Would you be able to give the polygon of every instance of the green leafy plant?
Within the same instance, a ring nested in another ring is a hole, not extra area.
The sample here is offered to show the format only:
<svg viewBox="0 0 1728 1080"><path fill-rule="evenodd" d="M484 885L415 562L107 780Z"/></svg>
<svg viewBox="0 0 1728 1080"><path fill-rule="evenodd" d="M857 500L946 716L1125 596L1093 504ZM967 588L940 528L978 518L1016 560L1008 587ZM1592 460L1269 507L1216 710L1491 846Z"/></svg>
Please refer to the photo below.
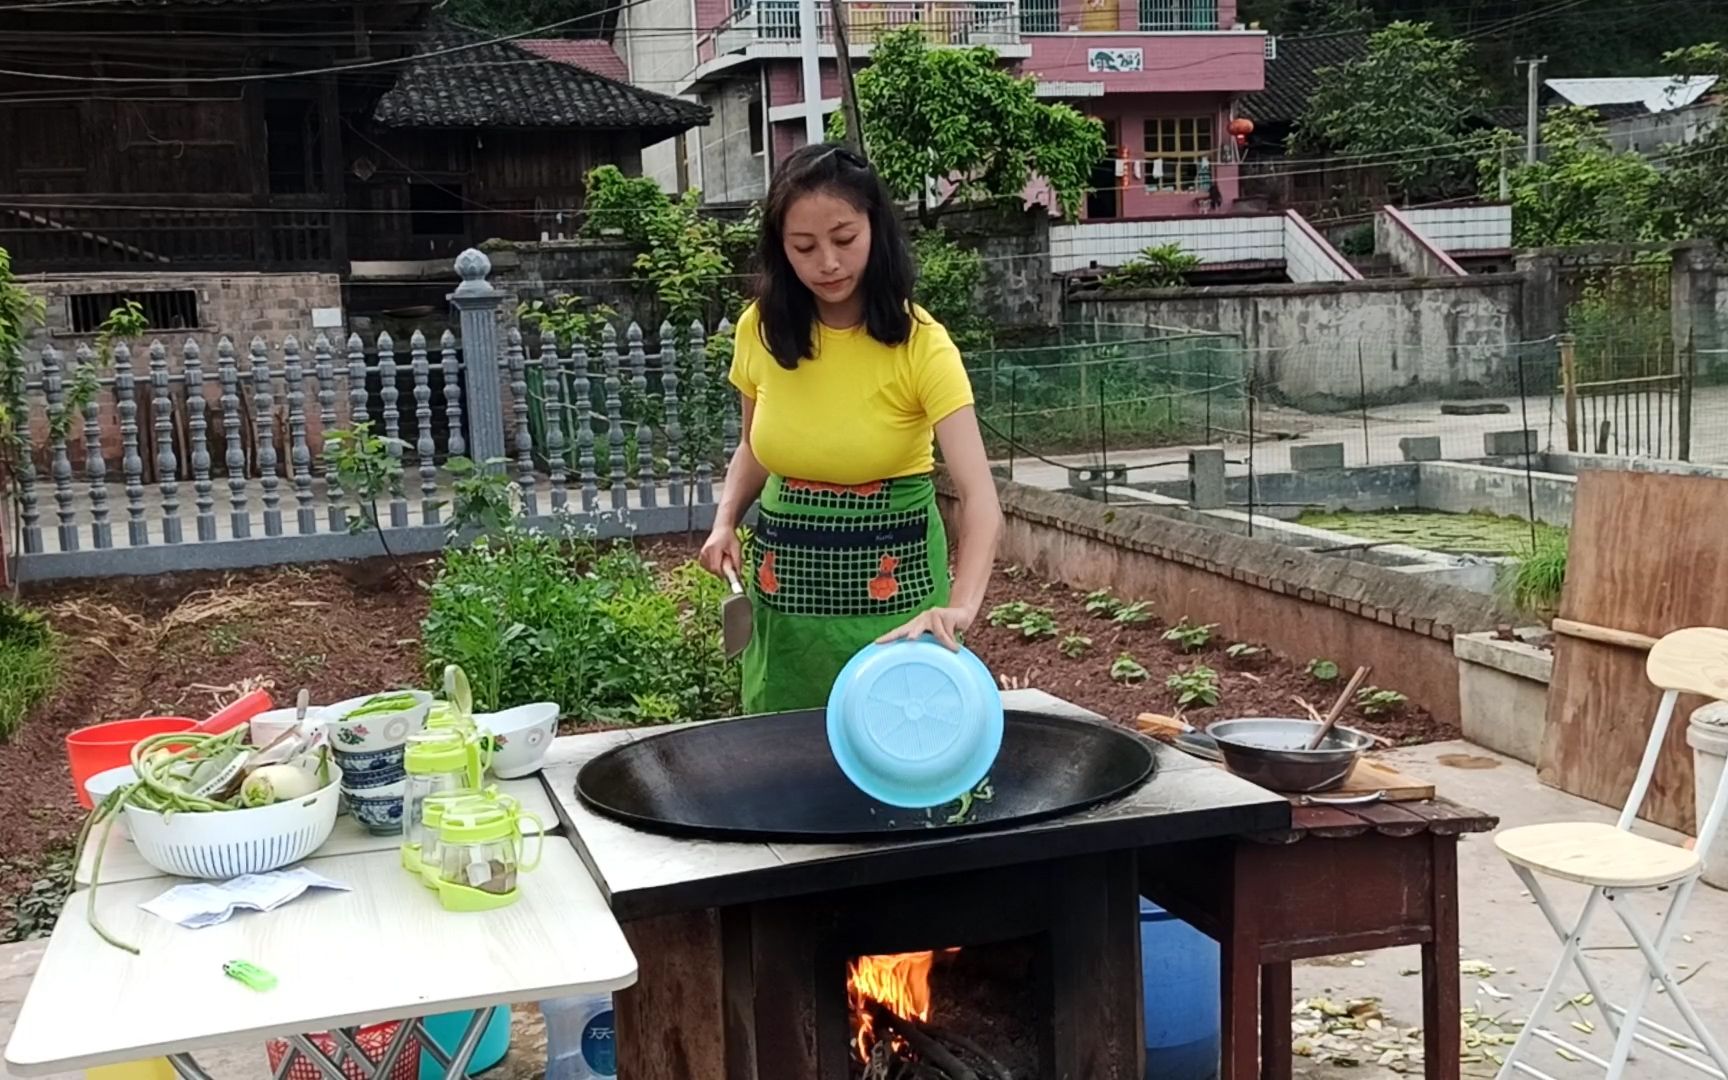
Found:
<svg viewBox="0 0 1728 1080"><path fill-rule="evenodd" d="M370 529L374 531L384 552L404 579L408 576L390 546L379 515L378 501L398 490L402 476L400 452L407 444L401 440L383 437L372 433L370 421L362 421L351 428L332 430L326 434L327 462L345 494L355 500L359 512L347 522L350 532L357 534ZM392 455L392 446L399 452Z"/></svg>
<svg viewBox="0 0 1728 1080"><path fill-rule="evenodd" d="M28 409L25 388L27 380L23 350L25 340L31 331L42 322L45 311L42 299L29 292L13 276L9 251L0 246L0 500L7 499L28 449L26 438ZM15 534L9 546L16 551L21 523L13 516ZM0 548L8 547L4 537L0 537Z"/></svg>
<svg viewBox="0 0 1728 1080"><path fill-rule="evenodd" d="M1248 659L1261 655L1265 652L1264 647L1244 642L1240 642L1230 645L1226 650L1226 655L1233 659L1241 660Z"/></svg>
<svg viewBox="0 0 1728 1080"><path fill-rule="evenodd" d="M987 617L991 625L1018 630L1024 638L1033 638L1055 636L1058 632L1053 613L1050 609L1032 605L1024 601L1015 601L999 605L992 609Z"/></svg>
<svg viewBox="0 0 1728 1080"><path fill-rule="evenodd" d="M1402 711L1409 701L1405 695L1397 691L1370 686L1359 689L1355 697L1356 704L1364 715L1374 716L1395 714Z"/></svg>
<svg viewBox="0 0 1728 1080"><path fill-rule="evenodd" d="M669 208L670 198L651 177L628 177L616 165L603 165L590 171L585 178L585 193L583 234L590 237L616 236L636 245L647 245L647 221Z"/></svg>
<svg viewBox="0 0 1728 1080"><path fill-rule="evenodd" d="M1085 610L1090 614L1103 618L1114 618L1123 607L1123 603L1117 599L1107 590L1100 589L1086 595L1084 602Z"/></svg>
<svg viewBox="0 0 1728 1080"><path fill-rule="evenodd" d="M1348 257L1357 258L1366 258L1375 254L1376 244L1373 223L1364 223L1351 228L1341 236L1336 246L1338 251Z"/></svg>
<svg viewBox="0 0 1728 1080"><path fill-rule="evenodd" d="M1568 533L1560 532L1539 538L1534 550L1502 566L1498 583L1503 600L1520 611L1546 622L1550 621L1558 610L1568 560L1569 538Z"/></svg>
<svg viewBox="0 0 1728 1080"><path fill-rule="evenodd" d="M1148 622L1153 618L1152 605L1150 601L1138 601L1133 603L1120 605L1112 617L1114 622L1125 625L1136 625Z"/></svg>
<svg viewBox="0 0 1728 1080"><path fill-rule="evenodd" d="M1438 34L1432 24L1399 21L1371 35L1365 56L1316 71L1318 82L1297 125L1294 144L1305 152L1328 152L1358 158L1385 169L1405 199L1464 189L1477 153L1467 144L1466 132L1487 103L1487 95L1472 60L1470 43ZM1453 147L1456 151L1412 152L1414 147Z"/></svg>
<svg viewBox="0 0 1728 1080"><path fill-rule="evenodd" d="M1162 636L1164 640L1178 644L1184 652L1195 652L1203 650L1210 643L1217 624L1196 625L1191 623L1185 616L1177 625L1166 630Z"/></svg>
<svg viewBox="0 0 1728 1080"><path fill-rule="evenodd" d="M1086 655L1094 645L1091 638L1077 634L1070 634L1063 637L1058 644L1058 650L1065 656L1071 659L1077 659Z"/></svg>
<svg viewBox="0 0 1728 1080"><path fill-rule="evenodd" d="M922 28L910 27L884 35L873 47L869 65L856 74L856 88L864 139L873 165L897 199L917 201L926 225L933 217L928 179L939 176L954 181L948 199L961 201L1018 196L1035 175L1048 181L1065 216L1076 216L1105 147L1102 124L1067 105L1038 99L1035 78L1018 76L1004 67L993 49L931 47ZM844 137L845 117L837 111L829 122L829 138Z"/></svg>
<svg viewBox="0 0 1728 1080"><path fill-rule="evenodd" d="M977 294L984 281L984 264L981 254L957 244L944 229L921 229L913 239L918 271L914 297L945 328L963 351L988 339L986 322L980 315Z"/></svg>
<svg viewBox="0 0 1728 1080"><path fill-rule="evenodd" d="M608 305L592 303L575 294L554 294L550 300L538 299L519 304L516 313L519 321L542 335L551 334L564 346L579 342L592 349L599 344L605 327L617 318L617 311Z"/></svg>
<svg viewBox="0 0 1728 1080"><path fill-rule="evenodd" d="M1187 706L1197 702L1205 706L1218 705L1221 695L1218 672L1204 665L1196 664L1171 674L1166 681L1167 688L1177 695L1178 706Z"/></svg>
<svg viewBox="0 0 1728 1080"><path fill-rule="evenodd" d="M53 689L57 674L57 644L53 633L41 615L9 600L0 599L0 740L9 739L33 708L44 700Z"/></svg>
<svg viewBox="0 0 1728 1080"><path fill-rule="evenodd" d="M5 869L31 881L27 890L14 896L6 905L11 921L2 940L8 944L47 937L52 931L73 888L75 863L72 848L58 847L34 859L20 859L6 864Z"/></svg>
<svg viewBox="0 0 1728 1080"><path fill-rule="evenodd" d="M1512 204L1515 245L1524 246L1557 246L1592 243L1661 241L1678 238L1684 228L1666 201L1664 176L1649 159L1637 153L1616 151L1610 143L1605 126L1593 108L1565 107L1548 110L1541 128L1542 157L1532 164L1520 160L1521 139L1510 132L1497 133L1478 161L1478 188L1496 194L1504 168Z"/></svg>
<svg viewBox="0 0 1728 1080"><path fill-rule="evenodd" d="M1101 285L1112 288L1164 288L1177 287L1187 284L1189 274L1203 263L1199 257L1182 249L1179 244L1171 243L1147 247L1131 260L1102 278Z"/></svg>
<svg viewBox="0 0 1728 1080"><path fill-rule="evenodd" d="M1111 679L1122 683L1129 684L1142 682L1150 676L1146 668L1127 652L1123 652L1112 662L1109 672Z"/></svg>
<svg viewBox="0 0 1728 1080"><path fill-rule="evenodd" d="M447 662L461 664L473 684L477 708L492 710L542 700L558 701L565 715L583 722L641 723L712 718L733 713L739 704L739 668L726 662L720 643L719 605L728 587L690 562L662 570L624 544L600 552L584 540L518 529L447 550L432 586L422 634L429 671L439 672Z"/></svg>
<svg viewBox="0 0 1728 1080"><path fill-rule="evenodd" d="M520 488L508 477L506 458L490 459L484 469L465 456L454 456L445 461L445 470L452 478L452 492L450 532L453 536L472 529L490 533L503 532L516 523L521 507Z"/></svg>
<svg viewBox="0 0 1728 1080"><path fill-rule="evenodd" d="M1332 661L1318 658L1310 661L1306 669L1311 678L1324 682L1331 682L1336 680L1340 673L1338 665Z"/></svg>

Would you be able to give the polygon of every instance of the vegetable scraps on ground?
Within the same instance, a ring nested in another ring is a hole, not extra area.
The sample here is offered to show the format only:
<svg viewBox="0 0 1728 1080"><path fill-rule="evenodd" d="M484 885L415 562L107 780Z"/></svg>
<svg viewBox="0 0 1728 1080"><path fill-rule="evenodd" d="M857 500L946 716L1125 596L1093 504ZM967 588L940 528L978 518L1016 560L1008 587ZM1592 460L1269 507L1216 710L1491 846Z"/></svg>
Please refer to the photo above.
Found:
<svg viewBox="0 0 1728 1080"><path fill-rule="evenodd" d="M327 787L332 778L328 750L321 733L309 736L290 729L264 748L247 744L248 727L244 725L219 735L190 732L165 733L145 739L132 748L131 763L139 779L106 796L87 817L77 841L73 864L79 866L85 844L100 829L87 900L87 917L92 928L104 941L136 955L137 947L112 937L98 922L95 903L103 856L114 822L127 806L169 817L175 814L239 811L307 797ZM385 702L375 698L361 708L381 712Z"/></svg>

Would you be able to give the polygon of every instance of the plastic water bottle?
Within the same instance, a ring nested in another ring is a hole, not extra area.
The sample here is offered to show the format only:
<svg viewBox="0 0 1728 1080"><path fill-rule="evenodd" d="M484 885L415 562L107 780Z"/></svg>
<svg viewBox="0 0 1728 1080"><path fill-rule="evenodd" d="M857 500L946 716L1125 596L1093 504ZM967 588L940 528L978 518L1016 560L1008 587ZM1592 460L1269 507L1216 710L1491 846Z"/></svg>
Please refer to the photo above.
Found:
<svg viewBox="0 0 1728 1080"><path fill-rule="evenodd" d="M613 1080L617 1075L617 1055L612 996L604 994L551 999L540 1002L547 1035L547 1063L546 1080Z"/></svg>

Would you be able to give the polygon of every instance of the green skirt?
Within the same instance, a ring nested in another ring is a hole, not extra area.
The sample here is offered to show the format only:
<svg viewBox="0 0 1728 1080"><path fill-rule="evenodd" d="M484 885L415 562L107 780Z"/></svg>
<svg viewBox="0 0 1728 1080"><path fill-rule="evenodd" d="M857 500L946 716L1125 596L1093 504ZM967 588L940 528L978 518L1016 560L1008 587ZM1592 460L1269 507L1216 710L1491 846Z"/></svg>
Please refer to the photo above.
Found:
<svg viewBox="0 0 1728 1080"><path fill-rule="evenodd" d="M762 492L758 524L747 545L754 631L743 656L743 707L752 714L824 707L838 673L860 649L929 608L946 606L949 597L948 548L931 478L925 474L849 487L771 476Z"/></svg>

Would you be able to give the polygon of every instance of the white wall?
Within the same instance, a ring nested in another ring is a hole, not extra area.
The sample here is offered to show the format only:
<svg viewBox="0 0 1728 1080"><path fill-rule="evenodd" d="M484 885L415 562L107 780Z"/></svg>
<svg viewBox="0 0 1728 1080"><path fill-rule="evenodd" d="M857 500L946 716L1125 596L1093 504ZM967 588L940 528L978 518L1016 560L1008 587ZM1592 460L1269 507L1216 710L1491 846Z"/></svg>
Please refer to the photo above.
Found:
<svg viewBox="0 0 1728 1080"><path fill-rule="evenodd" d="M623 55L633 84L661 94L673 94L695 66L696 19L692 0L641 0L625 7L620 14L616 42ZM655 180L667 191L678 190L676 138L642 149L642 174ZM696 169L696 149L704 135L699 127L681 137L689 141L692 174ZM694 174L689 179L694 187L699 181Z"/></svg>
<svg viewBox="0 0 1728 1080"><path fill-rule="evenodd" d="M1052 271L1060 273L1097 266L1116 267L1129 261L1147 247L1174 244L1199 257L1204 265L1250 261L1279 261L1285 258L1282 218L1276 215L1222 215L1151 221L1095 222L1053 226L1051 230Z"/></svg>
<svg viewBox="0 0 1728 1080"><path fill-rule="evenodd" d="M1360 275L1351 264L1298 214L1292 210L1282 216L1282 235L1286 276L1292 283L1352 281L1360 279Z"/></svg>
<svg viewBox="0 0 1728 1080"><path fill-rule="evenodd" d="M1406 219L1436 246L1449 253L1507 249L1512 246L1512 209L1505 204L1424 209L1405 209L1401 211Z"/></svg>

